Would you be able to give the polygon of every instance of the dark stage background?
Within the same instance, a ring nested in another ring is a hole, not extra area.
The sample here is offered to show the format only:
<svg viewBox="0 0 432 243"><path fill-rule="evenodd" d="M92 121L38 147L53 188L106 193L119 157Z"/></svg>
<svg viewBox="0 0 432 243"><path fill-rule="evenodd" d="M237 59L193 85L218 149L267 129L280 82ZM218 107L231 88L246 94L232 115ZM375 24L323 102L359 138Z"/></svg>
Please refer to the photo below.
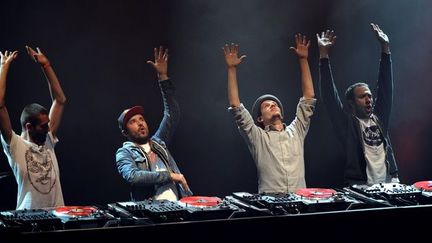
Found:
<svg viewBox="0 0 432 243"><path fill-rule="evenodd" d="M430 93L431 89L432 37L432 2L425 0L346 1L284 0L223 0L141 1L135 0L113 1L32 1L2 0L0 4L1 18L0 49L21 51L9 72L6 102L15 132L20 133L19 118L23 106L34 101L50 107L49 92L40 68L25 53L25 44L41 48L51 61L60 80L68 100L59 134L60 142L56 148L66 205L92 205L129 200L129 189L116 170L114 153L124 140L115 121L122 109L141 103L146 109L146 118L153 133L162 117L162 105L155 72L146 62L153 57L153 48L161 44L170 48L169 75L177 86L177 97L182 109L182 118L170 149L196 195L225 196L234 191L257 192L256 168L227 108L226 71L221 48L227 41L241 44L241 52L248 56L238 70L241 100L249 109L256 97L264 93L273 93L284 102L287 123L293 118L297 102L301 94L299 67L296 56L288 50L294 43L293 34L300 32L305 34L312 40L309 62L311 67L318 103L305 144L306 179L309 187L342 187L344 161L339 154L341 147L333 134L329 118L319 98L318 83L318 53L315 34L328 28L335 29L338 40L331 53L334 75L341 93L351 83L361 81L373 84L377 77L380 48L369 26L370 22L378 23L390 37L394 72L395 92L391 134L403 184L410 184L416 181L432 179L431 150L431 133L426 126L432 123ZM16 201L16 185L14 176L0 180L0 210L14 209ZM11 171L5 156L2 152L0 158L0 172Z"/></svg>

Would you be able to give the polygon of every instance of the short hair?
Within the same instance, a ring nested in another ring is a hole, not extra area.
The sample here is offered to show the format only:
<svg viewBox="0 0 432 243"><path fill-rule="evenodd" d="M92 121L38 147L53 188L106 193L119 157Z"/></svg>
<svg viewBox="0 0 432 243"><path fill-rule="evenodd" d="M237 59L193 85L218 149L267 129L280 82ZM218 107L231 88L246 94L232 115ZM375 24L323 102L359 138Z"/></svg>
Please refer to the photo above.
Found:
<svg viewBox="0 0 432 243"><path fill-rule="evenodd" d="M362 82L358 82L358 83L353 84L347 88L346 93L345 91L345 96L346 100L351 101L349 100L353 101L355 98L354 92L355 88L362 86L369 88L368 84Z"/></svg>
<svg viewBox="0 0 432 243"><path fill-rule="evenodd" d="M33 125L37 125L39 121L39 115L48 115L48 110L44 107L36 103L35 103L25 106L21 114L20 120L22 128L25 128L25 124L28 123L32 124Z"/></svg>

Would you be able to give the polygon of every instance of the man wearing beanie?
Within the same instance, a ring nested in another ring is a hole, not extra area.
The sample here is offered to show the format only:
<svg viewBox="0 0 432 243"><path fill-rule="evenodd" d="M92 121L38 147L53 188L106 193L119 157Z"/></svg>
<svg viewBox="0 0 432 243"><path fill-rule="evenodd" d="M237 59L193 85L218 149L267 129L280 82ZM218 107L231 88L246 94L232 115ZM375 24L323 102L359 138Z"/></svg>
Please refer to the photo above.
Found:
<svg viewBox="0 0 432 243"><path fill-rule="evenodd" d="M296 44L296 48L290 47L298 56L301 70L302 88L303 95L298 103L296 115L291 124L287 125L283 122L283 108L279 99L273 95L267 94L260 97L254 102L251 115L240 101L238 89L236 68L246 56L238 57L239 46L234 44L226 45L223 49L228 71L228 98L230 105L229 109L237 123L240 132L246 142L257 167L258 177L258 193L284 193L293 192L298 189L306 187L303 150L305 137L308 131L315 104L313 84L307 59L310 42L306 40L306 37L299 34L295 36Z"/></svg>

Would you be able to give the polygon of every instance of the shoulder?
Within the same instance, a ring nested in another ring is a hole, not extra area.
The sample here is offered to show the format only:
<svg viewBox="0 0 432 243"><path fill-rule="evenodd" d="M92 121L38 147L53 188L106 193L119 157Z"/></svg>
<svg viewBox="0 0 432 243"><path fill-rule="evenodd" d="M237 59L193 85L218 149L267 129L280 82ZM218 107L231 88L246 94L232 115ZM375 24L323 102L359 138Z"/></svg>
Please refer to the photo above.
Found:
<svg viewBox="0 0 432 243"><path fill-rule="evenodd" d="M140 155L140 150L135 145L130 142L124 142L122 146L123 147L118 148L116 152L116 156L118 157L133 156L135 155L136 156Z"/></svg>
<svg viewBox="0 0 432 243"><path fill-rule="evenodd" d="M153 136L151 139L152 143L156 145L156 146L160 146L166 149L167 147L165 142L161 139L159 137Z"/></svg>

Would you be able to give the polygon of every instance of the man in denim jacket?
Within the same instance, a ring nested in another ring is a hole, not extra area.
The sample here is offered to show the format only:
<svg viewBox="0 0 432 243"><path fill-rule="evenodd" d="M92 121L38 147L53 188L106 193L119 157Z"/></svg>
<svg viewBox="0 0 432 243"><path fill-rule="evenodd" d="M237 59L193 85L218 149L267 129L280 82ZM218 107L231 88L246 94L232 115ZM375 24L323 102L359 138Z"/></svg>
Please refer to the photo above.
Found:
<svg viewBox="0 0 432 243"><path fill-rule="evenodd" d="M150 139L148 127L143 115L143 109L140 105L124 110L120 115L118 119L119 126L122 133L128 140L116 151L116 162L119 173L132 186L131 199L135 201L139 201L147 199L153 199L160 200L164 199L174 201L184 196L192 194L185 178L181 173L175 161L167 148L174 131L179 120L179 108L177 103L174 98L174 87L167 74L168 49L154 48L155 62L149 61L147 63L151 64L158 74L159 85L162 93L164 104L164 117L155 134Z"/></svg>

